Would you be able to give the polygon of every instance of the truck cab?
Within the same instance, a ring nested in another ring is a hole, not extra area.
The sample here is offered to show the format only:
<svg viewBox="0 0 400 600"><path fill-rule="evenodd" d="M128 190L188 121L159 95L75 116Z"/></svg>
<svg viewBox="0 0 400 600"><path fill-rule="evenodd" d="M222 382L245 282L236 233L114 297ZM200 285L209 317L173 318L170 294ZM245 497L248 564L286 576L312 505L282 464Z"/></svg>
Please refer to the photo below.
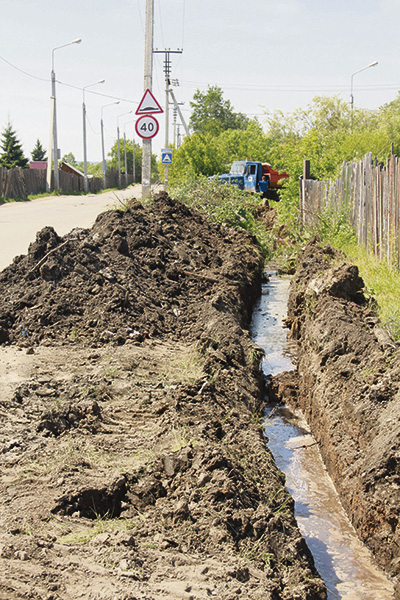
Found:
<svg viewBox="0 0 400 600"><path fill-rule="evenodd" d="M263 180L262 165L260 162L246 161L235 161L232 165L229 174L219 175L218 180L224 183L229 183L252 193L262 192L266 192L268 187L268 180Z"/></svg>
<svg viewBox="0 0 400 600"><path fill-rule="evenodd" d="M242 161L234 161L228 174L219 175L217 180L223 183L229 183L238 187L251 193L261 193L263 197L269 197L275 200L279 200L276 190L281 187L280 180L288 178L287 172L280 173L274 170L269 163L263 163L255 161L244 160Z"/></svg>

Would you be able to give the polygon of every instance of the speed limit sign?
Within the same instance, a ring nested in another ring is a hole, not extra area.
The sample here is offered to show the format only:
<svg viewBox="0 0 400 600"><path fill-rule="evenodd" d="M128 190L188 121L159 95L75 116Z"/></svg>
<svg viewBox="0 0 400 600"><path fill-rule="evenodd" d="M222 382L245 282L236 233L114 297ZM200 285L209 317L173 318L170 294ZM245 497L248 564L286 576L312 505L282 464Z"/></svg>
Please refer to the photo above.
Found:
<svg viewBox="0 0 400 600"><path fill-rule="evenodd" d="M136 132L141 138L146 139L150 139L157 135L159 128L159 124L156 118L152 115L146 114L138 118L135 125Z"/></svg>

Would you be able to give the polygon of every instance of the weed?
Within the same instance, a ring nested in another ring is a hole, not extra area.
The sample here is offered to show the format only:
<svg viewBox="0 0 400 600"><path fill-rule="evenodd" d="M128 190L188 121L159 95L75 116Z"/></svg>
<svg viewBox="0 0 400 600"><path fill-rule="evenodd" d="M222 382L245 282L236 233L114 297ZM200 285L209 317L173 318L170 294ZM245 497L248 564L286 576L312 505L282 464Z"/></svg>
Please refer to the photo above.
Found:
<svg viewBox="0 0 400 600"><path fill-rule="evenodd" d="M268 552L262 552L261 549L262 544L266 541L268 534L267 530L252 546L250 549L245 552L241 553L243 559L248 561L253 560L261 560L266 563L269 567L273 566L276 560L275 554Z"/></svg>
<svg viewBox="0 0 400 600"><path fill-rule="evenodd" d="M198 352L194 350L190 351L185 351L178 354L169 361L164 362L161 374L161 379L167 383L172 383L193 384L204 377L204 373L203 368L204 364L204 360Z"/></svg>
<svg viewBox="0 0 400 600"><path fill-rule="evenodd" d="M255 235L265 256L271 244L271 234L267 232L264 225L257 217L257 209L263 204L260 196L253 196L235 186L229 185L222 185L216 180L208 181L204 176L189 177L189 178L173 188L172 193L174 198L207 215L210 220L227 226L243 229Z"/></svg>
<svg viewBox="0 0 400 600"><path fill-rule="evenodd" d="M74 326L70 334L70 338L72 342L76 342L79 341L80 337L78 330L76 326Z"/></svg>
<svg viewBox="0 0 400 600"><path fill-rule="evenodd" d="M92 526L81 528L77 531L69 533L59 538L59 542L66 545L83 544L88 542L101 533L108 532L112 533L118 531L126 532L134 530L136 526L132 521L118 518L110 518L108 514L102 517L98 516L95 522Z"/></svg>
<svg viewBox="0 0 400 600"><path fill-rule="evenodd" d="M265 354L265 350L259 347L254 347L251 349L250 356L250 361L253 366L257 368L259 367L261 360L264 358Z"/></svg>
<svg viewBox="0 0 400 600"><path fill-rule="evenodd" d="M102 370L103 375L105 378L112 379L116 378L119 370L117 366L110 363L109 364L103 365Z"/></svg>

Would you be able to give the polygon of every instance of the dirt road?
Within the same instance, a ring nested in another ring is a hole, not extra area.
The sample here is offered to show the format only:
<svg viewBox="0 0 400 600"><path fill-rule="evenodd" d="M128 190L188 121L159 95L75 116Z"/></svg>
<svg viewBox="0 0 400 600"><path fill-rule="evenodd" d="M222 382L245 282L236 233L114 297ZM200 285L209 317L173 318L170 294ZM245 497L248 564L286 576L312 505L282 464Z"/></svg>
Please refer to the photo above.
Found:
<svg viewBox="0 0 400 600"><path fill-rule="evenodd" d="M26 254L29 244L35 240L36 233L47 225L53 226L59 235L63 235L75 227L91 227L99 213L116 204L121 200L135 196L139 197L141 193L140 185L123 190L107 192L95 195L91 194L84 196L51 196L26 202L13 202L0 205L0 270L9 265L14 257L20 254Z"/></svg>

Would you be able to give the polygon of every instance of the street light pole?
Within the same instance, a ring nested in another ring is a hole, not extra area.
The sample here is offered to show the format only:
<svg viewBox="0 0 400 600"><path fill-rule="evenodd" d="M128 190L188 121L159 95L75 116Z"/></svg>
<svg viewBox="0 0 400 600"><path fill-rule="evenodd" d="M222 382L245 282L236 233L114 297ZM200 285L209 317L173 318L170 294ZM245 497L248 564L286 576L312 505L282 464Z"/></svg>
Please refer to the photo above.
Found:
<svg viewBox="0 0 400 600"><path fill-rule="evenodd" d="M118 104L121 102L118 100L114 102L101 107L101 130L102 152L102 162L103 180L103 184L105 189L106 187L106 177L107 167L105 157L104 133L103 114L103 110L104 108L112 105Z"/></svg>
<svg viewBox="0 0 400 600"><path fill-rule="evenodd" d="M54 63L54 54L56 50L74 44L79 44L82 40L78 38L66 44L61 45L52 49L52 59L51 82L51 108L50 129L48 155L46 185L47 191L51 191L51 182L52 160L53 158L54 170L54 188L57 192L59 189L58 160L57 124L56 113L56 81Z"/></svg>
<svg viewBox="0 0 400 600"><path fill-rule="evenodd" d="M132 110L117 116L117 131L118 151L118 186L121 187L121 166L120 147L120 137L119 122L119 118L128 114L132 114Z"/></svg>
<svg viewBox="0 0 400 600"><path fill-rule="evenodd" d="M87 166L87 148L86 125L86 115L85 94L85 90L89 87L91 87L105 82L105 80L103 79L94 83L87 85L82 88L83 96L82 111L83 109L83 143L84 165L84 194L88 193L88 187Z"/></svg>
<svg viewBox="0 0 400 600"><path fill-rule="evenodd" d="M354 104L353 85L353 81L354 75L355 75L370 68L375 66L378 65L378 61L374 61L365 67L355 72L351 75L351 91L350 98L351 118L351 128L352 130L353 122L353 112Z"/></svg>
<svg viewBox="0 0 400 600"><path fill-rule="evenodd" d="M127 160L126 141L126 135L124 130L124 160L125 178L124 176L125 182L125 187L127 187L128 183L128 173Z"/></svg>

